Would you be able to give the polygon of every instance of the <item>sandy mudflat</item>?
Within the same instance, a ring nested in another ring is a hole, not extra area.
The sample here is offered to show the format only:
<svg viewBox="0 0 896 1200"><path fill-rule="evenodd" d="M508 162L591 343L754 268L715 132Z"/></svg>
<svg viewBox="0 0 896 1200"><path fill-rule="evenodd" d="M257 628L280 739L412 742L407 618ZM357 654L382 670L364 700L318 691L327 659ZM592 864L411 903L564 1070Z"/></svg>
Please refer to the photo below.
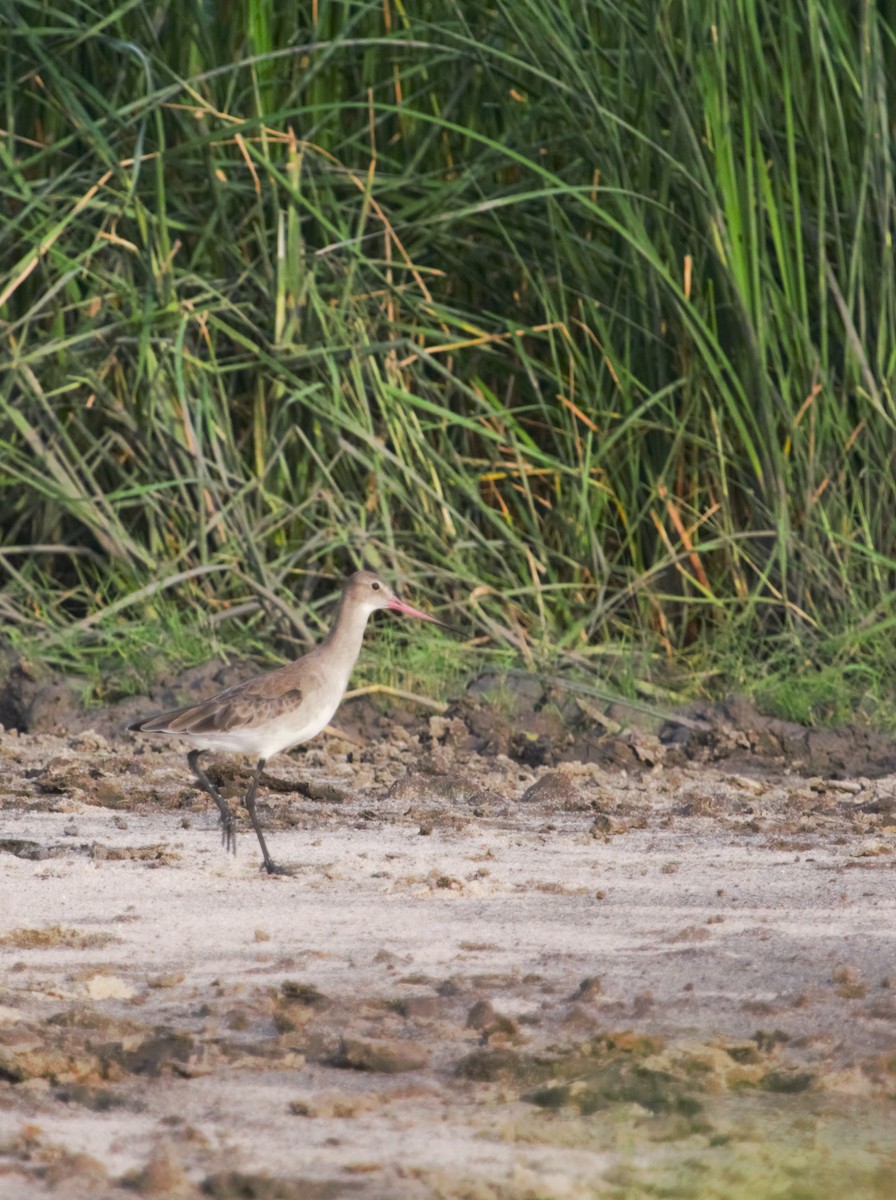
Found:
<svg viewBox="0 0 896 1200"><path fill-rule="evenodd" d="M294 873L266 878L252 831L241 833L236 858L223 853L211 804L191 787L183 756L170 746L87 732L0 736L0 1197L133 1195L286 1198L490 1198L687 1196L888 1197L896 1193L896 776L835 775L785 760L696 761L646 738L632 760L529 764L499 752L472 748L460 722L439 718L377 737L365 750L334 736L271 763L259 800L272 854ZM223 785L238 796L246 773Z"/></svg>

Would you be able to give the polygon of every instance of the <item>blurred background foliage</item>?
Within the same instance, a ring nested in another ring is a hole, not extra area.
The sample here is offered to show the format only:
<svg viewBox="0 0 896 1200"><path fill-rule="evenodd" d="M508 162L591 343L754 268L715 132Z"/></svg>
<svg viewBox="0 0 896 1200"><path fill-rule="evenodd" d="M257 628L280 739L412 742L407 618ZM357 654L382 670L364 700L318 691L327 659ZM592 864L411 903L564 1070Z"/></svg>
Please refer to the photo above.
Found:
<svg viewBox="0 0 896 1200"><path fill-rule="evenodd" d="M0 612L9 640L78 660L147 635L158 646L177 628L213 629L225 641L274 635L288 652L319 632L334 579L362 564L382 569L469 632L471 651L504 647L532 666L550 662L590 671L610 653L687 666L693 679L732 681L805 669L857 679L856 694L886 701L896 565L894 199L894 2L811 0L657 0L636 6L604 0L426 0L314 0L310 3L8 0L0 13L3 115L0 119Z"/></svg>

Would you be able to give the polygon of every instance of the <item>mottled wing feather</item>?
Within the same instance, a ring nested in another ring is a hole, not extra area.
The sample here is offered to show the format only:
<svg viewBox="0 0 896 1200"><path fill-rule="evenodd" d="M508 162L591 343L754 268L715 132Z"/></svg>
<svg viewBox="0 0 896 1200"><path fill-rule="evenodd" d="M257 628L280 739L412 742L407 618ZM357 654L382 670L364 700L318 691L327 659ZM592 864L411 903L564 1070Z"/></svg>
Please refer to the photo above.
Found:
<svg viewBox="0 0 896 1200"><path fill-rule="evenodd" d="M299 711L303 698L303 691L299 686L285 687L279 672L271 672L236 685L204 701L155 715L131 727L145 732L167 732L189 734L204 734L225 733L237 728L249 728L271 721L288 711Z"/></svg>

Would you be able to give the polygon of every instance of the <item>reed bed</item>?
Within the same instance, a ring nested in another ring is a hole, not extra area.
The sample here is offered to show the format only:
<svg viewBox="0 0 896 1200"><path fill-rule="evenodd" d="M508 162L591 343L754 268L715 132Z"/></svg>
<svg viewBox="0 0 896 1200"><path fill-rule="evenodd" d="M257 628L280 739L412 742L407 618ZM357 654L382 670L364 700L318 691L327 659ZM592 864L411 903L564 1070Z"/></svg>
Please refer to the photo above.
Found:
<svg viewBox="0 0 896 1200"><path fill-rule="evenodd" d="M474 647L503 647L531 666L560 661L592 671L616 654L737 678L806 666L859 678L858 691L879 696L892 623L896 547L893 101L894 5L822 0L696 0L636 6L597 0L398 3L394 0L316 0L311 4L11 0L0 15L2 62L0 285L0 611L8 636L95 655L139 625L210 622L223 639L274 627L286 648L317 633L332 580L358 564L384 569L468 628Z"/></svg>

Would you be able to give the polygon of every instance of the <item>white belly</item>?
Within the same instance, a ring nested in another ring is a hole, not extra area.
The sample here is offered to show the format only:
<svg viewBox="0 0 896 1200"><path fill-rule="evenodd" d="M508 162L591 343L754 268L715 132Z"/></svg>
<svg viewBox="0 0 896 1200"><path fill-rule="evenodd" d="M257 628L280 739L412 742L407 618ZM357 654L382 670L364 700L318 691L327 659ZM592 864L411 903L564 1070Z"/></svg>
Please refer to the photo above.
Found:
<svg viewBox="0 0 896 1200"><path fill-rule="evenodd" d="M321 732L329 723L338 707L338 699L336 704L317 709L313 714L285 713L270 720L253 725L215 733L183 735L196 749L250 755L257 759L268 759L279 753L309 740Z"/></svg>

